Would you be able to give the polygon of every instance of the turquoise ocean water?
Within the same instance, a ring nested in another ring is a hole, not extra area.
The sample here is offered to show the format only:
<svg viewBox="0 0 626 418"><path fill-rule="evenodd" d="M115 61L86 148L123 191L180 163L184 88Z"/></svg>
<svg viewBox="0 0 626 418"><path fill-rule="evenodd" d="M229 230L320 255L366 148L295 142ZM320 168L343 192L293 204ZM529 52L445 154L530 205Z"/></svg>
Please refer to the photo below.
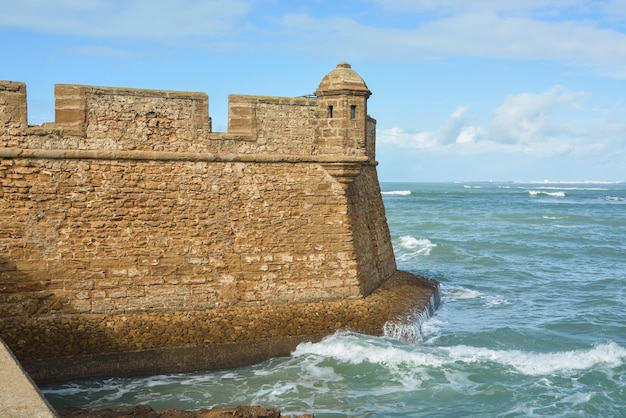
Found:
<svg viewBox="0 0 626 418"><path fill-rule="evenodd" d="M153 376L144 378L115 378L74 382L47 386L43 392L54 406L69 405L85 408L114 408L146 403L158 410L169 408L193 409L254 403L281 409L284 414L313 413L318 417L626 417L626 183L382 183L383 198L399 268L440 280L443 303L433 317L414 325L421 336L416 344L389 337L379 338L341 331L316 344L301 344L290 357L276 358L250 367L212 372Z"/></svg>

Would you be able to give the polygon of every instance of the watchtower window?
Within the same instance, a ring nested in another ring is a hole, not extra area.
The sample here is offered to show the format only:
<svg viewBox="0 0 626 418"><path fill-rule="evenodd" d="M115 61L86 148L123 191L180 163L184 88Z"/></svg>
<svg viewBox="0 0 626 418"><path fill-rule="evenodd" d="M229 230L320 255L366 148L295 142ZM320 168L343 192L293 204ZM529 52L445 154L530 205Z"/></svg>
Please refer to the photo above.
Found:
<svg viewBox="0 0 626 418"><path fill-rule="evenodd" d="M333 118L333 107L334 106L330 105L328 107L328 118Z"/></svg>
<svg viewBox="0 0 626 418"><path fill-rule="evenodd" d="M356 105L351 105L350 108L350 119L355 119L356 117Z"/></svg>

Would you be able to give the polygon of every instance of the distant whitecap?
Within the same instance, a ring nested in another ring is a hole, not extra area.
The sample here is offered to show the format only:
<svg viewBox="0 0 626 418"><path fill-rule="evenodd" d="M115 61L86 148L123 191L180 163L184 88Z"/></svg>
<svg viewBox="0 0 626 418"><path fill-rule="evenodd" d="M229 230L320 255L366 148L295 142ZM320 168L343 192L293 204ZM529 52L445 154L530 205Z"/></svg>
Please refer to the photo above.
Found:
<svg viewBox="0 0 626 418"><path fill-rule="evenodd" d="M564 191L552 192L548 192L541 190L529 190L528 192L530 196L536 197L537 196L541 196L560 197L565 197L566 195Z"/></svg>
<svg viewBox="0 0 626 418"><path fill-rule="evenodd" d="M396 191L392 191L380 192L384 195L398 195L402 196L411 195L411 191L409 190L394 190Z"/></svg>

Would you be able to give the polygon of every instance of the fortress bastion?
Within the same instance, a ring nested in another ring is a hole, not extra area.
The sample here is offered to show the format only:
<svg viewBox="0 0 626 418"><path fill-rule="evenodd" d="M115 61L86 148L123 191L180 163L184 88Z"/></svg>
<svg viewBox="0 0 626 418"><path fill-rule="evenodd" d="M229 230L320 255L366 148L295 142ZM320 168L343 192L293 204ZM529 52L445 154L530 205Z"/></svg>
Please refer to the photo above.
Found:
<svg viewBox="0 0 626 418"><path fill-rule="evenodd" d="M345 62L324 76L313 96L297 98L229 95L227 132L212 132L207 94L61 84L55 86L55 121L38 126L28 126L25 83L0 80L0 335L35 381L42 382L105 375L129 375L235 366L289 353L301 341L315 341L341 328L381 335L384 325L424 310L437 292L437 283L397 270L377 176L375 155L376 121L367 114L367 102L371 93L363 79Z"/></svg>

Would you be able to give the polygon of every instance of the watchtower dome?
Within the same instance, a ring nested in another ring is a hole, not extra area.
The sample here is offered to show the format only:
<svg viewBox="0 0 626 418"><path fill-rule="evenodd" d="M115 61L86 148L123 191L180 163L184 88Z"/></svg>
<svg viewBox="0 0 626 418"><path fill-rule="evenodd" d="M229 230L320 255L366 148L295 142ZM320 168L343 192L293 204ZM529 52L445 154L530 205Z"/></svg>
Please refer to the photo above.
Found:
<svg viewBox="0 0 626 418"><path fill-rule="evenodd" d="M315 93L318 97L323 96L344 94L361 95L367 98L371 95L371 92L364 81L358 73L352 69L350 63L343 62L338 64L336 68L330 72L322 79L316 92Z"/></svg>
<svg viewBox="0 0 626 418"><path fill-rule="evenodd" d="M331 153L340 153L350 155L367 155L366 144L367 122L367 100L372 94L364 81L358 73L352 69L350 64L342 62L322 79L315 93L317 97L321 122L319 135L320 145Z"/></svg>

